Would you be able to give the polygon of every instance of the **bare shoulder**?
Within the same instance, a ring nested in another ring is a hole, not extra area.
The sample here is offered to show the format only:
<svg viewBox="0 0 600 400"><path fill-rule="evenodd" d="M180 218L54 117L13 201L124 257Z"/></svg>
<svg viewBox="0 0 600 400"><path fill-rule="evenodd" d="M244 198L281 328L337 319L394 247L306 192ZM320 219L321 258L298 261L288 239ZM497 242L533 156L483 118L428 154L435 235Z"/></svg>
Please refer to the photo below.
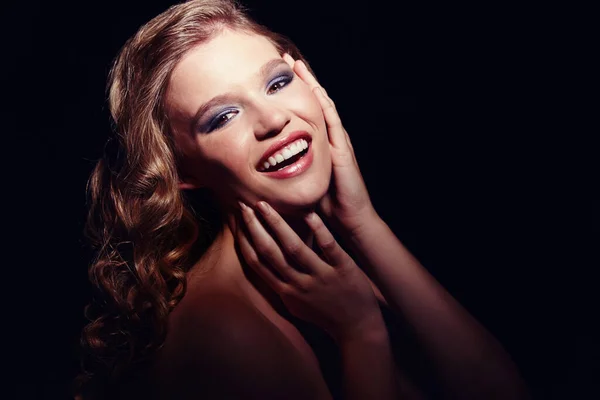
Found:
<svg viewBox="0 0 600 400"><path fill-rule="evenodd" d="M234 294L214 292L195 296L174 316L166 342L159 357L157 371L160 378L164 398L175 399L250 398L271 399L331 399L322 375L308 366L296 349L274 325L248 302Z"/></svg>

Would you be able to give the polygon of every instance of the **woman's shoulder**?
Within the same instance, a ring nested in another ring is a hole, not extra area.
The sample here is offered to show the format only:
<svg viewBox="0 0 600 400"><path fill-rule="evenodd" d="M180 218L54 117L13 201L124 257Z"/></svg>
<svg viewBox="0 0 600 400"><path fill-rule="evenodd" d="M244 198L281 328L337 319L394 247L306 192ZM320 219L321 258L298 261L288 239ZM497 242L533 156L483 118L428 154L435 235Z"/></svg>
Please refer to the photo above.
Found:
<svg viewBox="0 0 600 400"><path fill-rule="evenodd" d="M185 398L189 394L234 395L251 392L257 396L278 393L287 399L293 393L309 398L326 389L323 378L307 365L288 339L250 303L234 293L215 290L201 293L194 293L170 321L166 342L159 353L155 363L155 374L163 391L167 393L169 398Z"/></svg>
<svg viewBox="0 0 600 400"><path fill-rule="evenodd" d="M187 294L182 301L173 311L169 317L169 327L165 346L179 346L184 343L188 346L193 344L201 339L209 340L213 336L234 335L236 330L267 326L263 316L244 298L232 292L216 288L203 291L197 291Z"/></svg>

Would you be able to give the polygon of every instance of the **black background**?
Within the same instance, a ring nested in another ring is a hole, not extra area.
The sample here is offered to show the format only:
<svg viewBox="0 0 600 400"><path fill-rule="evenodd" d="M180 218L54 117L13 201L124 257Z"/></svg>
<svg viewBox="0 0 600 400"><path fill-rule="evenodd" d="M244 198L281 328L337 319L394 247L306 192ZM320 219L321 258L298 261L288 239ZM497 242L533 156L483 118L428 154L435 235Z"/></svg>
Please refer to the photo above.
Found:
<svg viewBox="0 0 600 400"><path fill-rule="evenodd" d="M335 1L261 2L245 1L255 19L295 40L331 96L349 132L375 207L401 240L436 278L501 341L520 367L536 398L590 398L596 371L596 339L589 328L593 320L591 281L586 271L591 268L591 209L577 200L577 184L565 165L571 152L563 139L550 135L536 111L556 85L538 58L557 43L550 25L543 24L547 9L527 10L519 6L417 6L410 2L374 1L362 3ZM34 2L10 6L3 18L3 72L5 137L17 142L4 147L6 219L9 223L3 270L7 297L3 327L8 364L16 392L8 398L68 399L68 387L78 368L78 337L85 322L81 313L90 295L86 269L91 257L81 236L85 212L85 183L95 160L100 156L109 128L104 89L110 63L123 43L139 26L172 4L168 1Z"/></svg>

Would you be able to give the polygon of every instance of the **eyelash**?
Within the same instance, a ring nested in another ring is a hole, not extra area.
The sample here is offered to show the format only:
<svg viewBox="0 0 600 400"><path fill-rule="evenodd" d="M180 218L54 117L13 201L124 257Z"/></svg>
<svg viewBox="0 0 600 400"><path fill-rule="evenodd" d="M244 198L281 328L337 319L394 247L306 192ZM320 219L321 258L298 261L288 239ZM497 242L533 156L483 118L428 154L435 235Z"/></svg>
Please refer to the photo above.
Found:
<svg viewBox="0 0 600 400"><path fill-rule="evenodd" d="M236 110L228 110L213 119L210 124L207 132L211 132L215 130L219 129L226 125L233 117L228 118L224 120L222 118L235 112L237 115L238 111ZM286 74L281 75L273 81L269 87L269 89L278 84L284 83L285 84L276 91L279 91L292 82L294 78L293 74Z"/></svg>

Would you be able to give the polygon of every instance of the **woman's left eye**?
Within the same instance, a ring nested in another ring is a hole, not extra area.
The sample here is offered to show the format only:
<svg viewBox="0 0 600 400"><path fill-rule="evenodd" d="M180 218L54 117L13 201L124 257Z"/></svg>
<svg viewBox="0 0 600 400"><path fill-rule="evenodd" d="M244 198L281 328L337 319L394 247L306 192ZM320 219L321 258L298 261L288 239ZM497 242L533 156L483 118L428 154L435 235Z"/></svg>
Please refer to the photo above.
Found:
<svg viewBox="0 0 600 400"><path fill-rule="evenodd" d="M233 115L235 115L239 112L236 110L231 110L222 114L213 119L213 120L206 131L211 132L224 126L233 118Z"/></svg>
<svg viewBox="0 0 600 400"><path fill-rule="evenodd" d="M269 87L268 94L271 94L280 90L288 84L293 80L293 75L287 75L287 74L277 78ZM274 89L274 91L271 90Z"/></svg>

